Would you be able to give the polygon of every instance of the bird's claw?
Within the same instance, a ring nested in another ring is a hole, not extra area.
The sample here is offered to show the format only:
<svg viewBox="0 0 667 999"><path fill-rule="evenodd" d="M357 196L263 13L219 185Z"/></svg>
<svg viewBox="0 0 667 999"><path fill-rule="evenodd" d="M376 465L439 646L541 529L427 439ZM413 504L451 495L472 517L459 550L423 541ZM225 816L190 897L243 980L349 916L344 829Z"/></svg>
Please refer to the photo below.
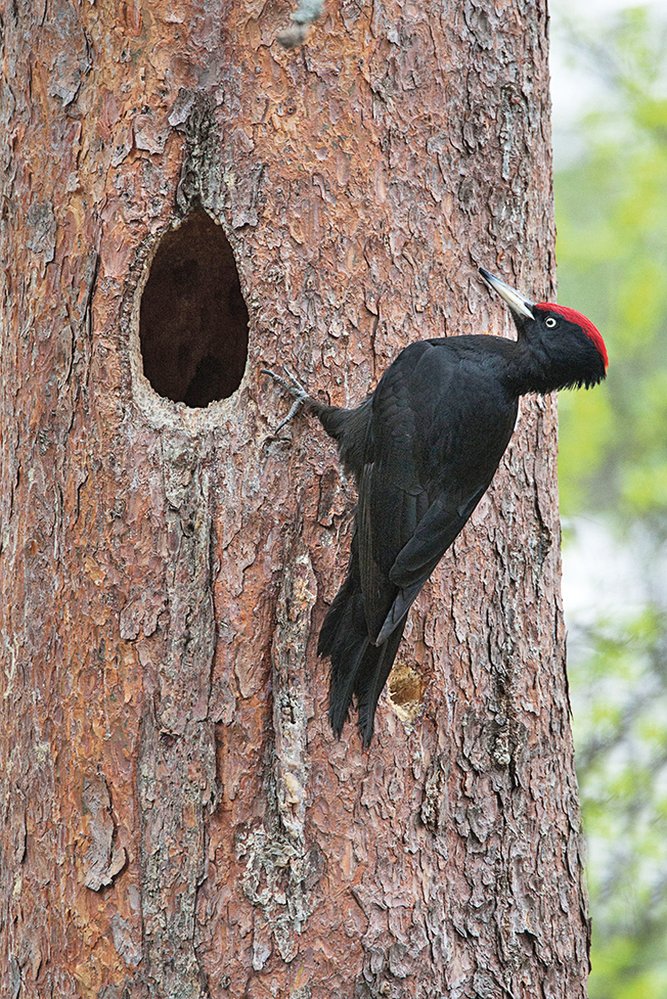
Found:
<svg viewBox="0 0 667 999"><path fill-rule="evenodd" d="M294 401L288 413L273 430L274 436L295 417L301 408L310 398L308 392L295 375L285 366L282 367L286 377L282 376L270 369L262 369L261 373L265 374L271 377L294 397Z"/></svg>
<svg viewBox="0 0 667 999"><path fill-rule="evenodd" d="M261 373L268 375L276 381L296 398L308 397L308 392L295 375L285 366L282 367L287 377L282 376L270 369L262 369Z"/></svg>

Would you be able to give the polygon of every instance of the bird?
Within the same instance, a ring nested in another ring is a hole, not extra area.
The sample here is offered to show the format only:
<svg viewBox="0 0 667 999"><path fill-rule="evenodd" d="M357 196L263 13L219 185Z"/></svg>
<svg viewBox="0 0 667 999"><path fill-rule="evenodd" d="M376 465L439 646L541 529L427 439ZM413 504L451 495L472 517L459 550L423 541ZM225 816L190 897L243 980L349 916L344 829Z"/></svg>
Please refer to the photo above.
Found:
<svg viewBox="0 0 667 999"><path fill-rule="evenodd" d="M341 464L356 482L358 498L346 577L328 610L319 634L318 655L330 661L329 720L334 733L339 739L354 701L363 747L370 747L378 701L396 657L411 605L489 487L514 431L520 396L533 393L544 395L562 389L595 386L606 377L609 356L601 333L589 319L573 309L545 301L535 303L481 266L481 277L509 308L518 334L515 340L487 334L440 337L413 342L402 350L381 377L375 389L354 409L327 405L312 396L287 367L284 376L268 368L262 370L293 396L292 408L275 429L275 434L302 409L313 412L337 445Z"/></svg>

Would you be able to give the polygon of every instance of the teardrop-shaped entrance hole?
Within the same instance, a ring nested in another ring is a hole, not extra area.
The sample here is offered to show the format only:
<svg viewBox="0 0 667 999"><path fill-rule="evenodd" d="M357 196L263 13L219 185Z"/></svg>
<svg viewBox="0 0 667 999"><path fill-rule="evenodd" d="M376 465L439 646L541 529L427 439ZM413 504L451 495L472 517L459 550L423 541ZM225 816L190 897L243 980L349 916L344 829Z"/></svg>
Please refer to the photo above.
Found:
<svg viewBox="0 0 667 999"><path fill-rule="evenodd" d="M165 234L155 254L142 295L140 310L140 343L144 373L154 390L160 395L194 408L205 407L211 402L231 396L240 385L247 360L248 330L248 312L242 295L234 255L223 231L203 210L197 210L184 220L180 227Z"/></svg>

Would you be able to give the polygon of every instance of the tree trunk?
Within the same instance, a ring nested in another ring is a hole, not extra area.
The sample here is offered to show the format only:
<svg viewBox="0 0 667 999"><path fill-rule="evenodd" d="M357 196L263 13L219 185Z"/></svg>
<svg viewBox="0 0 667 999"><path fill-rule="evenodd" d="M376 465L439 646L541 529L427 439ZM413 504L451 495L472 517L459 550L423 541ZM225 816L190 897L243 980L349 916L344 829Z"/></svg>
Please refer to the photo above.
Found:
<svg viewBox="0 0 667 999"><path fill-rule="evenodd" d="M333 444L308 416L271 435L290 403L260 371L287 363L311 389L336 404L358 403L402 347L419 338L485 331L510 334L510 322L474 273L484 263L540 299L550 291L553 263L546 13L543 3L500 6L480 0L429 8L406 1L331 3L303 47L286 51L274 39L290 18L286 3L14 1L5 5L0 144L3 171L2 480L2 828L0 981L9 997L405 997L584 997L588 933L565 673L556 492L556 418L553 400L524 399L518 432L492 488L418 601L380 709L372 749L364 753L353 723L336 742L326 720L327 669L316 657L317 630L346 568L354 492L340 474Z"/></svg>

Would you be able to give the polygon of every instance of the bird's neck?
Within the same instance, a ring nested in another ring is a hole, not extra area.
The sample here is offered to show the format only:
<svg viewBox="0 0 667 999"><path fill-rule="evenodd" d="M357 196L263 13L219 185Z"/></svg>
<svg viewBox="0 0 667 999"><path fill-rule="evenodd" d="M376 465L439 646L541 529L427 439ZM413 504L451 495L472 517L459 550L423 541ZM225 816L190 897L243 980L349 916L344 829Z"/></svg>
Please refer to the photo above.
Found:
<svg viewBox="0 0 667 999"><path fill-rule="evenodd" d="M537 393L543 395L587 382L586 370L580 370L571 358L550 355L538 345L531 344L522 339L516 343L515 365L507 372L513 391L518 395Z"/></svg>

